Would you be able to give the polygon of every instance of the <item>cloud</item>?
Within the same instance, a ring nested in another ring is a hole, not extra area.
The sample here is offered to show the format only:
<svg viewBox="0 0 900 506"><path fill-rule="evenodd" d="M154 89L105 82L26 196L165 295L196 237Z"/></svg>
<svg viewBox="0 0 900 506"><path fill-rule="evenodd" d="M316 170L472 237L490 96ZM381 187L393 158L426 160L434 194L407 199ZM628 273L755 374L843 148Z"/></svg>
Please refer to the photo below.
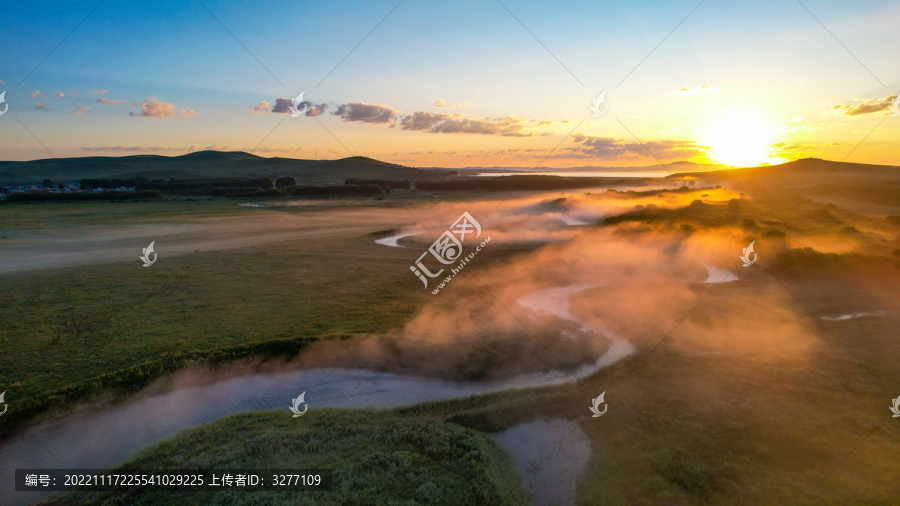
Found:
<svg viewBox="0 0 900 506"><path fill-rule="evenodd" d="M186 111L185 109L181 109L179 113L179 117L189 117L195 115L196 113L193 109Z"/></svg>
<svg viewBox="0 0 900 506"><path fill-rule="evenodd" d="M38 103L35 107L35 109L40 110L45 109L45 107L42 103Z"/></svg>
<svg viewBox="0 0 900 506"><path fill-rule="evenodd" d="M436 108L442 107L446 104L445 103L442 99L439 99L435 101L430 101L429 103L433 104Z"/></svg>
<svg viewBox="0 0 900 506"><path fill-rule="evenodd" d="M258 105L249 110L251 115L257 115L263 112L268 110L271 104L265 101L261 101Z"/></svg>
<svg viewBox="0 0 900 506"><path fill-rule="evenodd" d="M316 105L309 101L302 101L298 106L299 110L303 110L304 106L307 110L306 110L305 116L312 117L317 116L323 113L327 107L325 103ZM273 113L291 113L290 108L293 103L293 98L278 97L271 111Z"/></svg>
<svg viewBox="0 0 900 506"><path fill-rule="evenodd" d="M59 98L65 98L65 94L61 92L57 92L59 93L53 94Z"/></svg>
<svg viewBox="0 0 900 506"><path fill-rule="evenodd" d="M324 112L327 107L325 103L317 105L307 101L301 102L301 108L304 106L308 108L305 115L311 117L320 115Z"/></svg>
<svg viewBox="0 0 900 506"><path fill-rule="evenodd" d="M140 113L130 112L128 116L134 116L160 118L169 118L175 116L175 109L173 104L165 103L153 97L149 97L140 103L141 111ZM139 104L131 104L135 106Z"/></svg>
<svg viewBox="0 0 900 506"><path fill-rule="evenodd" d="M115 104L125 102L125 100L117 100L102 98L96 99L96 103L103 104Z"/></svg>
<svg viewBox="0 0 900 506"><path fill-rule="evenodd" d="M508 116L497 118L482 118L464 119L459 117L462 115L452 115L441 113L431 113L424 111L419 111L406 116L400 122L402 129L424 131L430 133L444 133L453 134L458 133L492 135L511 137L520 137L533 136L534 132L522 133L524 129L530 127L525 123L529 120Z"/></svg>
<svg viewBox="0 0 900 506"><path fill-rule="evenodd" d="M274 108L272 110L273 113L286 113L290 112L290 107L292 104L292 99L283 97L277 97Z"/></svg>
<svg viewBox="0 0 900 506"><path fill-rule="evenodd" d="M708 85L704 85L693 88L687 87L682 89L678 91L683 94L691 94L700 92L704 92L717 91L717 89L712 87Z"/></svg>
<svg viewBox="0 0 900 506"><path fill-rule="evenodd" d="M467 107L471 104L465 103L459 103L455 105L451 105L447 106L447 109L452 109L460 107Z"/></svg>
<svg viewBox="0 0 900 506"><path fill-rule="evenodd" d="M405 130L423 130L427 131L441 122L446 120L452 117L448 114L442 113L432 113L424 111L420 111L410 114L401 120L401 128Z"/></svg>
<svg viewBox="0 0 900 506"><path fill-rule="evenodd" d="M706 153L709 148L698 144L694 141L678 140L668 140L646 141L642 145L636 142L627 142L623 140L609 137L601 137L582 134L574 134L571 138L573 143L582 144L576 148L564 148L553 158L590 158L613 159L633 159L645 157L649 157L651 152L657 159L686 159Z"/></svg>
<svg viewBox="0 0 900 506"><path fill-rule="evenodd" d="M108 90L92 90L92 91L88 93L97 94L103 94L108 93Z"/></svg>
<svg viewBox="0 0 900 506"><path fill-rule="evenodd" d="M91 109L87 106L83 106L76 111L72 111L77 115L79 116L81 115L85 112L89 111Z"/></svg>
<svg viewBox="0 0 900 506"><path fill-rule="evenodd" d="M37 90L36 90L30 94L30 98L34 98L37 96L44 96L46 99L46 97L44 94Z"/></svg>
<svg viewBox="0 0 900 506"><path fill-rule="evenodd" d="M378 124L388 123L399 112L388 106L373 104L368 104L361 102L342 104L338 107L337 111L331 114L342 117L345 122L360 122Z"/></svg>
<svg viewBox="0 0 900 506"><path fill-rule="evenodd" d="M899 95L893 95L877 100L867 99L856 105L849 104L845 105L841 104L835 105L832 109L842 115L851 116L874 113L882 111L888 110L892 102Z"/></svg>

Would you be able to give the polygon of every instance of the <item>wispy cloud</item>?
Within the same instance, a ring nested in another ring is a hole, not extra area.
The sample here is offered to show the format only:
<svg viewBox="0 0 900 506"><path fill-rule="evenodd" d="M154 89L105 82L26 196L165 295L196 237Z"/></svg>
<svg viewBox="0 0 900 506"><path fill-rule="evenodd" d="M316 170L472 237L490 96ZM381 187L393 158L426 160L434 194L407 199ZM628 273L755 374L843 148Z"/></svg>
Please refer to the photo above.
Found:
<svg viewBox="0 0 900 506"><path fill-rule="evenodd" d="M78 116L82 115L85 112L89 111L91 109L87 106L84 106L80 108L77 110L71 112L73 112Z"/></svg>
<svg viewBox="0 0 900 506"><path fill-rule="evenodd" d="M262 113L268 111L271 104L265 101L261 101L258 105L249 110L250 115L257 115Z"/></svg>
<svg viewBox="0 0 900 506"><path fill-rule="evenodd" d="M378 124L389 123L399 111L395 110L389 106L373 104L368 104L361 102L341 104L333 115L340 116L345 122L360 122Z"/></svg>
<svg viewBox="0 0 900 506"><path fill-rule="evenodd" d="M700 92L706 92L717 91L717 89L711 86L707 85L704 85L696 87L686 87L679 90L679 93L686 94L692 94Z"/></svg>
<svg viewBox="0 0 900 506"><path fill-rule="evenodd" d="M124 100L117 100L102 98L96 99L96 103L103 104L113 104L122 103L126 101Z"/></svg>
<svg viewBox="0 0 900 506"><path fill-rule="evenodd" d="M160 118L168 118L172 117L177 113L173 104L163 102L153 97L149 97L139 104L130 104L133 105L140 105L141 109L141 113L130 112L129 116ZM188 117L197 113L193 110L189 110L181 109L177 112L179 117Z"/></svg>
<svg viewBox="0 0 900 506"><path fill-rule="evenodd" d="M892 102L897 96L897 94L885 97L879 100L868 99L864 100L857 104L840 104L833 106L832 110L844 116L852 116L875 113L888 110Z"/></svg>
<svg viewBox="0 0 900 506"><path fill-rule="evenodd" d="M575 148L564 148L552 157L567 158L629 159L643 158L651 156L648 151L656 158L662 160L687 159L704 154L708 151L709 147L701 145L694 141L682 140L657 140L645 141L642 145L636 142L630 142L620 139L579 134L574 134L571 138L571 142L582 145Z"/></svg>
<svg viewBox="0 0 900 506"><path fill-rule="evenodd" d="M525 137L535 135L533 131L524 134L523 130L534 127L526 123L530 120L509 116L494 118L462 118L460 114L431 113L426 111L419 111L408 115L400 121L401 129L423 131L429 133L495 135L509 137Z"/></svg>

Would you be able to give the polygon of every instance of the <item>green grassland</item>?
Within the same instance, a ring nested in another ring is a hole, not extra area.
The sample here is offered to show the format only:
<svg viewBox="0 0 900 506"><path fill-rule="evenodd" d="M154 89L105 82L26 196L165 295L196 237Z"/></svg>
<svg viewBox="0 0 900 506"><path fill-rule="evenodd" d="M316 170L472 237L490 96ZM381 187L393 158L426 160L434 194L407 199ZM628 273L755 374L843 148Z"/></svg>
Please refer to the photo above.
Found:
<svg viewBox="0 0 900 506"><path fill-rule="evenodd" d="M900 496L900 425L890 418L889 399L900 394L900 344L894 336L900 323L900 268L892 251L898 249L898 227L882 216L862 214L846 207L807 201L780 222L803 198L802 192L770 189L752 193L735 205L724 202L690 203L675 210L643 206L599 225L623 234L716 232L771 245L774 255L761 257L756 269L740 271L741 283L691 286L701 304L689 314L687 325L668 337L664 330L634 337L638 353L577 383L498 393L382 411L311 410L299 423L281 413L241 414L189 430L149 448L127 467L185 467L187 460L265 467L333 467L339 476L349 476L383 453L394 463L366 476L371 486L363 503L427 503L435 484L444 492L435 505L478 489L487 499L466 504L524 504L509 464L481 435L542 417L564 417L577 421L592 443L591 463L578 485L578 504L595 506L682 505L893 505ZM407 258L373 245L369 236L195 254L173 259L165 275L150 269L136 276L132 267L109 265L0 276L0 288L12 303L3 305L3 348L11 358L0 371L3 383L38 399L57 388L145 362L148 357L208 355L218 349L237 358L272 351L259 343L350 336L398 328L418 309L420 286L407 280ZM767 336L767 320L752 311L779 307L804 316L804 345L792 353L767 353L788 345ZM714 346L698 346L693 332L735 314L731 323L753 346L724 351ZM784 239L811 240L822 236L854 244L852 252L824 254L812 248L789 249ZM816 315L876 308L895 311L882 317L821 323ZM476 466L458 452L433 453L428 449L454 440L486 457ZM177 501L200 504L253 504L255 494L244 497L183 497ZM17 208L19 224L55 219L51 207ZM605 390L610 412L600 418L589 418L589 400ZM317 462L315 452L283 452L277 447L304 448L318 441L335 445ZM304 496L312 504L342 504L344 496L339 493ZM56 504L101 504L99 497L68 495ZM474 271L511 259L511 250L472 265ZM368 429L394 443L391 449L372 439L358 440ZM588 291L573 299L573 310L588 307L578 299L605 295ZM137 498L104 496L112 504L134 503ZM212 201L203 213L233 212ZM303 343L275 347L295 354ZM95 220L88 214L59 219ZM663 192L663 197L683 197L683 192ZM146 505L163 499L145 494ZM401 469L416 479L399 479ZM645 197L622 193L617 199ZM422 437L403 439L410 431ZM261 503L278 503L274 495Z"/></svg>
<svg viewBox="0 0 900 506"><path fill-rule="evenodd" d="M134 504L166 506L173 504L190 505L363 505L367 504L516 506L524 503L524 496L509 458L484 434L433 418L412 417L370 410L319 410L316 417L290 418L279 412L234 415L165 440L124 465L122 469L208 468L221 469L334 469L332 490L313 492L173 492L165 490L134 490L127 492L76 492L49 501L44 504L67 505Z"/></svg>

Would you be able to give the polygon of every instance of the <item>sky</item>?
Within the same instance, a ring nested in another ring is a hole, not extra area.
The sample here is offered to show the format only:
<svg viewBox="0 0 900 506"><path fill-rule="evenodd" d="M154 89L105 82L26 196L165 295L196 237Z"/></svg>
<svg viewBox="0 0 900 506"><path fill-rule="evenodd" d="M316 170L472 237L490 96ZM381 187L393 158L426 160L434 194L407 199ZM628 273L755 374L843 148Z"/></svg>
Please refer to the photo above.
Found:
<svg viewBox="0 0 900 506"><path fill-rule="evenodd" d="M897 2L773 1L750 2L682 1L591 2L491 1L424 2L415 0L316 2L209 0L136 2L86 1L5 4L0 85L8 110L0 118L0 160L149 154L172 156L205 149L242 150L262 156L331 159L359 155L417 167L511 167L648 166L683 161L741 166L773 164L805 157L900 165L900 120L889 109L900 88L900 6ZM603 100L597 117L590 107L602 93Z"/></svg>

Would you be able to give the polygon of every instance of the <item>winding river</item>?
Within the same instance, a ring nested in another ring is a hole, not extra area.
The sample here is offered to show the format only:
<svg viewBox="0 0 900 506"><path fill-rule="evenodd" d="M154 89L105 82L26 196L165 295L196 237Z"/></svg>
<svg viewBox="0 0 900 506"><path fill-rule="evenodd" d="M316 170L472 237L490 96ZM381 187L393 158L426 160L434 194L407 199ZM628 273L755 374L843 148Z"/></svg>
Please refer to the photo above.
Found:
<svg viewBox="0 0 900 506"><path fill-rule="evenodd" d="M558 371L525 375L506 380L486 382L455 381L342 368L303 369L242 375L203 385L177 389L152 395L139 395L120 404L89 410L39 424L8 440L0 450L0 505L26 505L37 501L44 496L37 492L14 492L13 471L18 468L108 468L118 465L147 446L187 428L242 411L285 409L285 417L292 398L305 391L310 412L305 416L314 416L317 407L373 408L392 408L434 400L458 398L495 391L557 384L588 376L633 352L633 345L601 328L590 326L569 313L569 297L585 289L602 285L578 285L545 289L521 297L517 302L520 306L578 322L586 328L607 336L611 341L608 351L592 364L586 364L571 374ZM711 277L706 282L721 282L723 277L713 277L713 268L709 268Z"/></svg>

